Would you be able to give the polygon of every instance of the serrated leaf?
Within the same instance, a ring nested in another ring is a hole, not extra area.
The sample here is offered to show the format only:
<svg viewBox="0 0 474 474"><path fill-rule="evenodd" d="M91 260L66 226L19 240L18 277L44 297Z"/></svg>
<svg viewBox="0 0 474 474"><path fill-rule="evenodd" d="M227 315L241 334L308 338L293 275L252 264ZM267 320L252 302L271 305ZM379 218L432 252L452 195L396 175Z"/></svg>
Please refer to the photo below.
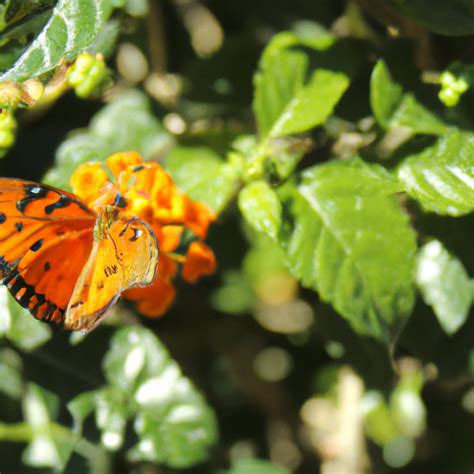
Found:
<svg viewBox="0 0 474 474"><path fill-rule="evenodd" d="M255 90L253 106L256 117L260 135L274 137L303 132L325 121L348 86L349 80L345 74L323 69L316 70L306 85L309 59L307 53L301 50L291 49L297 46L322 51L326 50L334 43L334 39L328 35L312 38L302 36L288 32L284 32L275 36L265 50L260 61L259 69L254 78L254 86Z"/></svg>
<svg viewBox="0 0 474 474"><path fill-rule="evenodd" d="M29 78L38 76L55 68L63 58L71 58L90 44L94 39L112 10L110 0L59 0L52 12L50 18L41 31L9 70L0 75L0 81L10 80L15 81L23 81Z"/></svg>
<svg viewBox="0 0 474 474"><path fill-rule="evenodd" d="M164 162L164 166L175 182L190 198L207 204L214 212L219 213L225 208L234 195L239 184L239 177L237 169L230 164L225 162L211 149L203 147L190 147L176 146L168 154Z"/></svg>
<svg viewBox="0 0 474 474"><path fill-rule="evenodd" d="M426 303L431 306L443 330L449 335L455 334L466 321L473 298L471 282L461 262L447 251L439 241L433 240L421 248L418 255L416 274L416 282Z"/></svg>
<svg viewBox="0 0 474 474"><path fill-rule="evenodd" d="M415 134L426 134L441 135L447 131L446 125L415 99L412 94L404 92L401 86L394 81L387 66L383 60L379 60L374 68L371 78L370 91L370 98L371 106L378 123L385 129L400 128L404 128L408 129Z"/></svg>
<svg viewBox="0 0 474 474"><path fill-rule="evenodd" d="M34 384L29 383L23 402L23 408L25 419L28 423L32 431L32 440L23 453L23 460L26 464L37 467L52 467L63 469L72 453L75 442L74 437L66 431L59 432L53 429L51 422L56 416L59 408L59 398L54 394Z"/></svg>
<svg viewBox="0 0 474 474"><path fill-rule="evenodd" d="M277 195L265 181L255 181L246 185L239 194L238 202L240 210L247 221L255 230L262 232L267 235L273 240L275 240L279 231L281 222L281 204Z"/></svg>
<svg viewBox="0 0 474 474"><path fill-rule="evenodd" d="M319 125L323 124L330 115L349 85L349 79L345 74L322 69L314 71L308 83L298 91L287 105L271 129L270 134L271 138L304 132Z"/></svg>
<svg viewBox="0 0 474 474"><path fill-rule="evenodd" d="M57 150L55 164L46 174L43 181L49 184L65 189L70 189L68 184L71 174L79 164L89 161L102 161L115 152L132 150L137 151L147 160L162 153L172 144L172 140L159 121L152 113L149 99L141 92L132 90L119 96L100 110L93 118L89 126L89 131L74 135L63 142Z"/></svg>
<svg viewBox="0 0 474 474"><path fill-rule="evenodd" d="M291 227L282 229L280 236L281 243L287 254L290 267L295 275L306 286L318 291L322 299L331 303L340 314L346 318L357 332L387 341L396 334L411 313L414 298L413 275L416 246L415 235L396 198L392 195L398 187L381 167L365 164L358 159L346 162L335 162L313 167L304 173L302 184L297 188L289 186L288 195L283 189L284 211L293 223Z"/></svg>
<svg viewBox="0 0 474 474"><path fill-rule="evenodd" d="M407 157L398 169L398 177L411 197L419 201L425 210L444 215L459 216L474 211L474 140L473 136L454 131L440 138L434 145L426 148L420 153Z"/></svg>

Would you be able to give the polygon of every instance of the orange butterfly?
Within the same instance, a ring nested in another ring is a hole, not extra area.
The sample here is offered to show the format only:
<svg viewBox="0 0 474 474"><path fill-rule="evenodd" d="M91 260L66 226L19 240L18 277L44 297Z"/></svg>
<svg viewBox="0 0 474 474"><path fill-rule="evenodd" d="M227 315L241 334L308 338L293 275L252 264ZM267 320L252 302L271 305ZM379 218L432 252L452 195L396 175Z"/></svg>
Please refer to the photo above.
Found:
<svg viewBox="0 0 474 474"><path fill-rule="evenodd" d="M17 301L37 319L57 324L67 329L88 331L94 328L124 291L130 288L147 286L154 282L158 260L158 244L154 233L146 223L137 217L120 217L120 209L124 207L124 200L118 192L114 204L105 206L96 214L89 209L86 204L72 194L53 187L19 179L0 178L0 282L6 286Z"/></svg>

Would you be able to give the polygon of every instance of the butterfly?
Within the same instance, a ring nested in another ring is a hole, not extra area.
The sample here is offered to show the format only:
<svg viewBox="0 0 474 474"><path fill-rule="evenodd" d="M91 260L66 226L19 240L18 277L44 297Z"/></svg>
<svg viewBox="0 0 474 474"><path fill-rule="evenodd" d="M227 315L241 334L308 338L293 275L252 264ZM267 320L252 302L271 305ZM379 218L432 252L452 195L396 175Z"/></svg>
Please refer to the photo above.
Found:
<svg viewBox="0 0 474 474"><path fill-rule="evenodd" d="M127 204L118 192L113 205L106 205L95 214L85 203L71 193L46 185L20 179L0 178L0 283L5 285L19 304L28 309L35 318L73 330L89 331L95 327L119 298L122 292L130 288L149 286L155 280L159 250L155 235L147 223L136 217L122 216L119 211Z"/></svg>

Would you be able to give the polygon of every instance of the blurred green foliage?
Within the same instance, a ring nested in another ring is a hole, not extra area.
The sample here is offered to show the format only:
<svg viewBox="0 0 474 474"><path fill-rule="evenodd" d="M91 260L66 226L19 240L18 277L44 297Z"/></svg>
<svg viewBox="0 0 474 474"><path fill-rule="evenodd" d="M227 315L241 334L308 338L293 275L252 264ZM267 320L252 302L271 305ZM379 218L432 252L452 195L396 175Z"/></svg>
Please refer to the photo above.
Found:
<svg viewBox="0 0 474 474"><path fill-rule="evenodd" d="M0 81L8 86L0 89L2 174L40 180L68 190L71 173L81 162L102 161L116 151L136 150L147 160L160 161L180 188L193 199L206 203L218 216L208 239L219 261L217 274L195 286L180 285L175 307L161 320L143 319L124 303L91 334L70 336L36 321L0 288L0 451L2 472L38 472L42 468L73 473L139 473L272 474L322 472L470 473L474 468L473 339L474 131L474 10L471 1L382 0L241 2L153 0L39 0L32 2L7 0L0 5Z"/></svg>

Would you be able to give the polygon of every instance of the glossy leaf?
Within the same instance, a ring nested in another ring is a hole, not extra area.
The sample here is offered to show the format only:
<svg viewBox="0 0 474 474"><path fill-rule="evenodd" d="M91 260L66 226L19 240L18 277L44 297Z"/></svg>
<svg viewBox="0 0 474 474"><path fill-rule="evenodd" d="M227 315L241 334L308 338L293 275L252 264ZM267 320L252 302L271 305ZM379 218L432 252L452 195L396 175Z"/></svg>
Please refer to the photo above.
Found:
<svg viewBox="0 0 474 474"><path fill-rule="evenodd" d="M371 79L370 90L370 101L373 112L377 121L383 129L401 128L405 128L416 134L427 134L440 135L446 132L447 128L445 124L415 99L412 94L404 92L401 86L394 81L387 66L383 60L379 60L374 68Z"/></svg>
<svg viewBox="0 0 474 474"><path fill-rule="evenodd" d="M397 185L381 167L368 165L358 160L335 162L313 167L303 174L303 181L298 188L288 187L286 193L282 192L283 206L292 224L281 232L281 243L286 250L290 267L295 275L306 286L318 291L322 299L331 303L340 314L347 318L357 332L387 341L397 333L410 314L414 301L413 279L414 261L416 246L414 233L396 198L392 194L397 191Z"/></svg>
<svg viewBox="0 0 474 474"><path fill-rule="evenodd" d="M225 208L236 192L239 182L239 176L236 168L230 164L225 162L214 152L208 148L175 146L165 159L164 165L176 184L192 199L206 203L214 212L219 213Z"/></svg>
<svg viewBox="0 0 474 474"><path fill-rule="evenodd" d="M253 228L266 234L273 240L275 240L279 232L281 221L281 204L277 195L265 181L254 181L245 186L240 192L238 201L240 210L247 221Z"/></svg>
<svg viewBox="0 0 474 474"><path fill-rule="evenodd" d="M277 137L304 132L319 125L323 124L333 111L335 106L338 102L349 85L349 79L345 74L322 69L319 69L314 72L307 85L303 87L294 95L270 130L270 137Z"/></svg>
<svg viewBox="0 0 474 474"><path fill-rule="evenodd" d="M426 303L431 306L441 326L446 333L451 335L458 331L467 319L472 302L473 294L471 282L461 262L447 251L439 241L433 240L422 247L418 255L416 275L416 282Z"/></svg>
<svg viewBox="0 0 474 474"><path fill-rule="evenodd" d="M38 76L55 68L63 58L71 58L90 44L95 38L111 11L112 2L108 0L59 0L52 12L50 18L41 31L14 64L14 65L0 76L0 81L10 80L15 81L23 81L29 78Z"/></svg>
<svg viewBox="0 0 474 474"><path fill-rule="evenodd" d="M265 50L260 61L259 70L254 78L255 93L253 106L255 113L260 134L266 136L276 137L305 131L324 122L331 112L350 82L348 77L344 74L321 69L315 71L306 85L309 59L307 53L295 47L305 47L319 51L324 51L334 43L334 39L328 35L312 38L303 37L292 33L286 32L275 36Z"/></svg>
<svg viewBox="0 0 474 474"><path fill-rule="evenodd" d="M160 154L172 144L172 140L159 121L152 113L149 99L143 94L137 91L129 91L103 107L93 118L90 123L88 132L75 135L63 142L57 150L55 164L45 176L44 181L50 184L63 188L69 189L68 181L72 173L79 164L88 161L102 161L110 155L119 151L138 151L146 159L150 159L154 156Z"/></svg>
<svg viewBox="0 0 474 474"><path fill-rule="evenodd" d="M474 138L470 135L454 131L442 137L432 146L425 148L422 152L407 157L398 169L398 177L405 187L406 191L428 211L435 212L439 214L455 216L466 214L474 210Z"/></svg>

